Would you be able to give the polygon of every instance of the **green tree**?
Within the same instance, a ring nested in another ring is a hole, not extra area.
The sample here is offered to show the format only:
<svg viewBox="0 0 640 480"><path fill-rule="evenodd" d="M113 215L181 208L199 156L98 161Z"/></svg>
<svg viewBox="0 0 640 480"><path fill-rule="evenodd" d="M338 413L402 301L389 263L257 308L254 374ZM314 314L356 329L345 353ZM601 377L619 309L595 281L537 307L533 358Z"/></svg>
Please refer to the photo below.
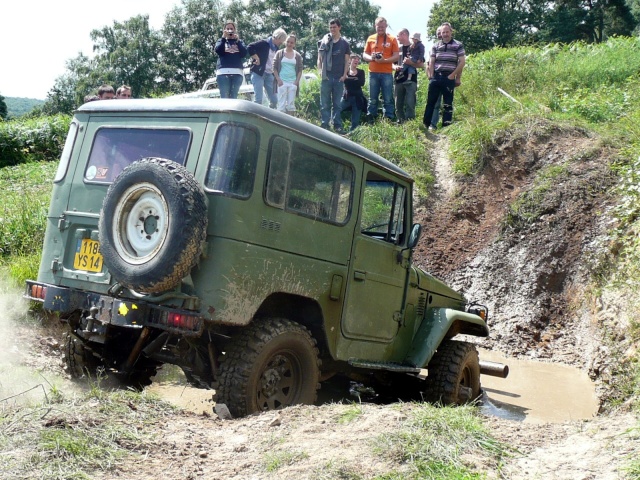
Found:
<svg viewBox="0 0 640 480"><path fill-rule="evenodd" d="M624 0L559 0L548 13L546 25L541 31L541 38L545 41L556 41L567 42L581 40L591 43L597 43L605 41L608 37L616 35L630 35L634 30L635 22L629 6Z"/></svg>
<svg viewBox="0 0 640 480"><path fill-rule="evenodd" d="M373 24L380 9L366 0L251 0L246 5L240 0L234 0L229 5L226 11L228 17L238 20L238 28L242 38L248 43L267 37L277 28L282 28L288 33L294 33L297 37L297 49L303 57L305 66L311 69L316 63L318 42L322 36L327 34L329 21L334 18L339 18L342 25L342 34L355 51L362 51L365 40L374 31Z"/></svg>
<svg viewBox="0 0 640 480"><path fill-rule="evenodd" d="M463 42L467 53L472 53L490 49L496 46L505 47L528 43L533 40L542 21L543 9L541 9L541 0L531 0L527 1L513 0L441 0L432 7L427 27L431 38L435 38L435 33L438 26L445 22L451 23L454 29L454 38Z"/></svg>
<svg viewBox="0 0 640 480"><path fill-rule="evenodd" d="M636 25L635 30L638 31L640 27L640 0L625 0L626 5L633 17Z"/></svg>
<svg viewBox="0 0 640 480"><path fill-rule="evenodd" d="M113 83L114 88L121 84L126 84L132 87L133 96L145 97L153 93L158 72L158 58L160 42L159 34L150 28L148 15L139 15L122 22L114 21L113 26L106 26L99 30L93 30L90 35L94 45L95 59L99 69L106 74L103 82Z"/></svg>
<svg viewBox="0 0 640 480"><path fill-rule="evenodd" d="M164 87L173 91L191 91L201 86L207 78L214 74L217 61L214 50L215 44L220 37L225 17L221 2L217 0L182 0L181 5L175 7L167 14L161 33L162 44L161 51L161 75L164 80Z"/></svg>
<svg viewBox="0 0 640 480"><path fill-rule="evenodd" d="M322 34L328 33L329 21L333 18L339 18L342 24L341 32L350 44L351 48L360 53L363 51L366 40L368 36L375 32L374 23L375 19L379 16L380 7L371 4L370 0L342 0L336 1L324 0L322 8L323 13L321 27L319 34L316 39L316 43L314 47L317 51L317 41ZM394 27L396 32L405 27L405 25L398 25ZM319 32L312 32L315 34Z"/></svg>
<svg viewBox="0 0 640 480"><path fill-rule="evenodd" d="M454 37L463 42L468 53L472 53L497 47L507 47L539 42L569 42L580 40L591 42L600 42L613 35L628 35L633 31L634 22L629 7L624 0L559 0L552 2L541 0L441 0L432 7L427 30L434 39L436 28L444 22L450 22L455 30ZM640 0L625 0L629 2L637 2L640 6Z"/></svg>
<svg viewBox="0 0 640 480"><path fill-rule="evenodd" d="M1 95L0 96L0 119L4 120L7 118L8 114L7 106L5 102L5 97Z"/></svg>
<svg viewBox="0 0 640 480"><path fill-rule="evenodd" d="M55 80L53 87L49 90L45 103L31 112L30 116L61 114L70 114L76 108L84 102L84 97L91 94L96 94L100 84L110 82L114 78L111 74L98 64L96 59L91 59L80 52L76 57L66 62L66 72Z"/></svg>

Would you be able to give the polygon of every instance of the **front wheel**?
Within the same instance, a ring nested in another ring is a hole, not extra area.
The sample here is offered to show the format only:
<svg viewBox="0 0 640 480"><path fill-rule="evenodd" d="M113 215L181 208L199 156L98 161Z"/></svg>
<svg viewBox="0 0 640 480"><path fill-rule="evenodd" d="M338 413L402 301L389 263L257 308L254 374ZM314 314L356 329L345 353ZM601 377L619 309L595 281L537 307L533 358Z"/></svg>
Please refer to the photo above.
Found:
<svg viewBox="0 0 640 480"><path fill-rule="evenodd" d="M478 352L472 343L447 340L443 341L429 363L428 367L427 390L427 397L430 401L450 405L463 404L474 400L480 396L480 369Z"/></svg>
<svg viewBox="0 0 640 480"><path fill-rule="evenodd" d="M215 395L216 403L225 403L234 417L244 416L252 413L279 409L296 404L311 404L315 401L319 384L319 356L315 341L306 328L290 320L274 318L256 322L232 339L221 361L220 372Z"/></svg>

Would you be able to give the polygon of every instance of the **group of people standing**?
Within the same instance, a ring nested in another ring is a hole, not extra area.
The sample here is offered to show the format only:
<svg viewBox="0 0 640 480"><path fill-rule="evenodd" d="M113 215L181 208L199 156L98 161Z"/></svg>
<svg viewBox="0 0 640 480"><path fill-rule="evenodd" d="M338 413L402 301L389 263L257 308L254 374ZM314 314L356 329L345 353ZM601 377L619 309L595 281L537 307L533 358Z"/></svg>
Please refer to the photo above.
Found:
<svg viewBox="0 0 640 480"><path fill-rule="evenodd" d="M321 76L320 105L322 128L328 129L332 126L336 133L344 134L342 112L351 111L351 132L359 126L362 113L366 113L366 122L373 123L378 118L380 96L382 98L382 113L385 118L400 123L415 118L418 71L426 66L429 85L423 120L424 125L431 130L436 130L442 106L442 127L452 123L454 89L461 84L462 71L465 65L465 53L463 44L453 39L453 29L449 23L443 23L437 30L437 42L432 46L428 59L419 33L411 33L404 27L396 37L387 32L387 19L379 17L374 21L375 33L367 37L362 59L369 64L369 101L364 94L365 74L359 67L361 59L357 53L351 52L350 45L341 35L341 21L333 18L329 23L329 33L318 42L317 68ZM266 91L270 107L291 114L296 111L295 100L298 94L303 71L303 57L295 50L297 37L278 28L267 38L245 45L238 35L235 22L229 20L224 23L222 35L213 48L218 56L217 80L221 98L237 98L243 80L245 58L249 56L251 63L250 71L256 103L262 104ZM99 87L98 96L88 96L85 101L115 98L131 98L131 88L123 84L116 92L109 84Z"/></svg>
<svg viewBox="0 0 640 480"><path fill-rule="evenodd" d="M340 37L340 21L335 19L330 22L330 33L318 43L318 70L322 73L321 96L321 126L328 129L330 121L336 133L343 133L341 113L346 109L351 108L351 131L359 126L360 112L366 111L366 121L370 123L378 118L380 96L382 98L382 112L384 117L398 123L414 119L416 107L418 71L426 66L429 83L428 95L423 120L424 126L434 131L438 125L441 103L443 109L442 126L448 126L452 120L454 87L461 85L460 79L465 63L465 53L463 45L452 37L453 31L449 23L442 24L437 31L438 41L433 45L427 60L425 47L421 40L421 34L416 32L411 35L408 29L404 28L398 33L397 38L387 32L387 20L383 17L377 17L374 24L376 32L367 38L362 58L369 63L369 88L370 98L368 102L362 91L365 82L363 70L357 68L360 60L356 54L350 52L348 43Z"/></svg>
<svg viewBox="0 0 640 480"><path fill-rule="evenodd" d="M303 58L295 49L297 39L295 35L289 35L281 28L276 29L270 37L246 45L239 39L234 21L226 21L224 27L222 36L217 42L214 48L219 58L218 67L216 71L221 98L236 98L243 81L244 58L248 55L251 60L251 81L254 87L255 102L262 105L265 91L271 107L290 114L296 111L295 101L298 91L303 69ZM279 49L284 42L285 48Z"/></svg>
<svg viewBox="0 0 640 480"><path fill-rule="evenodd" d="M407 29L403 29L398 36L402 40L406 40L401 50L395 37L387 33L387 20L379 16L375 21L376 33L368 37L363 54L363 60L369 63L369 85L370 101L367 100L362 89L365 83L364 71L358 68L360 57L351 51L348 42L341 37L341 25L338 19L330 20L330 33L319 42L317 66L322 75L320 100L321 106L321 127L328 129L331 122L335 133L344 133L342 126L342 112L351 109L351 132L360 125L361 112L366 112L367 122L372 123L378 115L378 106L379 98L382 94L384 116L401 122L407 119L415 118L415 99L417 88L417 68L424 66L424 48L418 33L413 35L414 43L409 43L409 33ZM394 82L396 95L394 100Z"/></svg>

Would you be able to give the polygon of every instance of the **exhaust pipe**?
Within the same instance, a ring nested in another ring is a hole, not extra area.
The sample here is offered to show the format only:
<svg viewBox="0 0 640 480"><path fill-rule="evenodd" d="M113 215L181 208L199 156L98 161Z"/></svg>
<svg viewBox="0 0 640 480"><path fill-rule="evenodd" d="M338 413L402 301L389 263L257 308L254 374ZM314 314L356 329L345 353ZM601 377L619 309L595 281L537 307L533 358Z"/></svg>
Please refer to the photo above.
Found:
<svg viewBox="0 0 640 480"><path fill-rule="evenodd" d="M480 373L486 375L502 378L507 378L509 373L509 369L508 365L496 362L484 361L480 361Z"/></svg>

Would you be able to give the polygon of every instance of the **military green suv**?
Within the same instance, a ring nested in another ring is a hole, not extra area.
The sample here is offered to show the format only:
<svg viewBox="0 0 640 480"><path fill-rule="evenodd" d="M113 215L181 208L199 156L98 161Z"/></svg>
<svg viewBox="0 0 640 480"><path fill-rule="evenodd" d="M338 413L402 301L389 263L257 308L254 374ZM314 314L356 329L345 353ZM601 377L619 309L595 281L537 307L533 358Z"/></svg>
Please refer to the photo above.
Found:
<svg viewBox="0 0 640 480"><path fill-rule="evenodd" d="M92 102L81 106L74 116L54 181L38 281L27 281L26 296L58 314L70 329L65 341L66 362L74 377L103 368L138 386L148 385L162 363L178 365L192 384L214 389L217 402L226 404L234 416L315 401L320 383L337 373L390 386L415 385L426 392L427 398L455 404L479 396L481 367L475 346L452 338L459 334L487 337L487 311L412 264L411 257L422 228L412 222L412 179L403 170L351 141L287 115L243 100L160 99Z"/></svg>

